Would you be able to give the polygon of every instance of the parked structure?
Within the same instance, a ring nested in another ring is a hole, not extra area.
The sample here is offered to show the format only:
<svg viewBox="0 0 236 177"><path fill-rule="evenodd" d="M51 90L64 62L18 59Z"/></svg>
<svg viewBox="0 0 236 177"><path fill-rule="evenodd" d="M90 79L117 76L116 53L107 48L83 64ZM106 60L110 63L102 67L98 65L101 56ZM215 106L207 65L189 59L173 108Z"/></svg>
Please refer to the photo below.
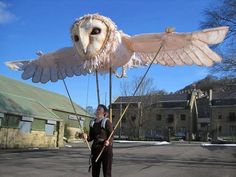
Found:
<svg viewBox="0 0 236 177"><path fill-rule="evenodd" d="M23 83L0 75L0 148L14 148L37 147L58 147L63 146L63 137L66 135L68 139L73 139L76 131L80 131L77 119L72 108L70 101L64 96L35 87ZM75 103L75 109L79 116L80 123L86 127L92 116ZM64 128L66 133L64 136Z"/></svg>

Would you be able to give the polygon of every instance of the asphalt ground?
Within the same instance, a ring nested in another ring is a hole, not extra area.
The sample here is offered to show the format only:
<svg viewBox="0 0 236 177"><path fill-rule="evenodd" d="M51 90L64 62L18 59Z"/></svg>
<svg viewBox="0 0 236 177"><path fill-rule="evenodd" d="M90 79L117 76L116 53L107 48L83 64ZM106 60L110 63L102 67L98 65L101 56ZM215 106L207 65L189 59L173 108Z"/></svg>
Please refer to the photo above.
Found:
<svg viewBox="0 0 236 177"><path fill-rule="evenodd" d="M114 177L236 177L236 147L202 147L200 144L176 143L168 145L153 145L142 143L114 143L114 149L113 168L112 172ZM0 177L88 177L92 175L88 171L89 151L84 144L80 143L70 145L73 147L68 147L57 149L21 150L0 150ZM101 177L104 175L100 174Z"/></svg>

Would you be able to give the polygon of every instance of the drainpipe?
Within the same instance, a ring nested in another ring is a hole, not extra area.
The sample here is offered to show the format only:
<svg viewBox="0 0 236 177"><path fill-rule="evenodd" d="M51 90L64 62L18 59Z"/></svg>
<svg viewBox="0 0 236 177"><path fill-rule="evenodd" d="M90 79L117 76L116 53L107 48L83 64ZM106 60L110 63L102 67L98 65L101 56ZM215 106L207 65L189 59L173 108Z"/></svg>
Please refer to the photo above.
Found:
<svg viewBox="0 0 236 177"><path fill-rule="evenodd" d="M216 133L214 130L214 127L218 125L214 125L217 123L214 123L212 111L212 98L213 92L211 88L209 91L209 105L210 109L209 113L210 119L210 131L212 134L212 139L213 141L216 140L215 132ZM215 130L218 131L217 128L217 126Z"/></svg>
<svg viewBox="0 0 236 177"><path fill-rule="evenodd" d="M141 113L141 102L138 102L138 138L140 138L140 133L141 135L140 131L141 121L142 116Z"/></svg>

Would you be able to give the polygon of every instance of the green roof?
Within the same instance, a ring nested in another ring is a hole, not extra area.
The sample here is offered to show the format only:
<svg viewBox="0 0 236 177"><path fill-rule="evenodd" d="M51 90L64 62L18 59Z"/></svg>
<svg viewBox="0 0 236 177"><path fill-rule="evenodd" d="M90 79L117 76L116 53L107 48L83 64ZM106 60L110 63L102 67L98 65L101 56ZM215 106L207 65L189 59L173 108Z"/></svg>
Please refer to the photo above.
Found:
<svg viewBox="0 0 236 177"><path fill-rule="evenodd" d="M36 118L57 120L61 121L61 119L50 110L48 109L37 101L35 100L34 100L20 96L8 94L3 92L0 92L0 111L3 112L15 114L25 116L34 117Z"/></svg>
<svg viewBox="0 0 236 177"><path fill-rule="evenodd" d="M51 109L63 111L68 112L73 114L74 112L71 104L69 99L66 97L62 95L52 92L26 84L22 82L12 79L8 78L4 76L0 75L0 92L6 93L12 95L17 95L23 97L28 98L43 105L49 109ZM92 117L91 115L87 113L85 109L74 103L74 104L77 114L85 116Z"/></svg>

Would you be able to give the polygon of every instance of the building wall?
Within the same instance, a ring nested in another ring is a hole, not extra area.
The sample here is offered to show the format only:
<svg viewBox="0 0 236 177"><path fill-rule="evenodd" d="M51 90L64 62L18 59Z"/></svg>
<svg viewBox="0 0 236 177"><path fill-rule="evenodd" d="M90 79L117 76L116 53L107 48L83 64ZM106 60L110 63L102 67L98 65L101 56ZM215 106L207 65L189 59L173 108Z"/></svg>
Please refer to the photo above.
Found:
<svg viewBox="0 0 236 177"><path fill-rule="evenodd" d="M180 133L185 133L188 131L189 127L190 111L183 108L174 109L170 109L166 108L167 109L161 109L155 108L151 110L146 112L146 116L148 117L148 122L145 127L146 130L156 130L158 134L160 134L164 135L170 129L172 134Z"/></svg>
<svg viewBox="0 0 236 177"><path fill-rule="evenodd" d="M60 147L64 145L63 142L64 127L62 122L59 122L41 119L28 117L23 117L18 115L6 114L1 113L1 119L0 117L1 122L0 127L0 148L24 148L37 147L42 148L42 147L46 148L51 147L51 148L56 147Z"/></svg>
<svg viewBox="0 0 236 177"><path fill-rule="evenodd" d="M236 115L236 105L232 105L230 106L212 106L211 109L211 123L210 125L212 133L215 137L226 136L236 136L236 116L234 119L230 119L230 113L234 113L235 117Z"/></svg>
<svg viewBox="0 0 236 177"><path fill-rule="evenodd" d="M58 116L63 119L64 129L64 137L68 138L67 139L67 141L72 141L76 140L76 133L79 132L85 131L85 132L89 131L89 123L91 119L91 118L80 115L77 116L83 120L78 122L77 118L74 114L66 112L59 111L57 110L53 110L54 113ZM83 129L83 130L81 129L82 127Z"/></svg>
<svg viewBox="0 0 236 177"><path fill-rule="evenodd" d="M139 129L139 110L136 108L131 108L133 109L128 109L124 115L121 122L118 127L116 131L115 130L115 135L120 136L137 137L139 136L139 133L141 133ZM113 126L115 126L122 113L125 110L123 109L114 109L113 107L112 111L113 117Z"/></svg>
<svg viewBox="0 0 236 177"><path fill-rule="evenodd" d="M77 140L77 136L76 138L77 134L77 133L81 133L82 132L80 128L68 127L67 127L65 131L67 131L67 136L66 137L68 142L72 142L76 140Z"/></svg>
<svg viewBox="0 0 236 177"><path fill-rule="evenodd" d="M166 139L169 135L169 133L172 135L186 135L188 131L193 132L194 128L193 123L194 121L189 122L189 120L194 119L194 117L190 115L192 114L189 109L185 108L174 108L170 109L166 108L155 108L149 107L143 108L142 105L136 106L128 109L123 118L120 125L119 125L115 134L118 136L137 137L154 137L161 136ZM118 120L124 109L120 107L118 103L115 103L118 105L113 107L113 125L115 125ZM168 118L172 116L174 118ZM171 119L171 121L167 120Z"/></svg>
<svg viewBox="0 0 236 177"><path fill-rule="evenodd" d="M194 101L195 97L190 99L190 101L193 100L191 108L188 103L182 104L177 103L178 107L170 107L166 106L160 102L147 107L143 108L142 104L138 103L131 103L137 106L128 109L117 130L116 135L132 137L153 137L161 135L165 137L171 135L185 135L187 140L193 140L193 139L205 141L209 140L209 136L219 137L223 137L232 136L236 138L236 104L228 105L226 104L209 106L210 101L207 99L205 104L199 103L198 107L196 107L196 101ZM113 122L115 126L115 124L123 111L125 107L125 103L122 104L122 109L119 102L117 102L113 109ZM164 103L167 105L171 105L172 101ZM235 118L230 118L230 114L234 116ZM167 120L171 118L171 121Z"/></svg>
<svg viewBox="0 0 236 177"><path fill-rule="evenodd" d="M64 120L62 121L53 121L57 124L52 125L54 130L50 134L46 133L46 126L48 126L48 120L41 119L37 118L28 118L24 121L22 116L9 114L0 113L0 148L25 148L36 147L40 148L45 147L43 148L64 147L64 141L65 131L68 133L68 140L71 141L75 140L76 132L82 132L78 125L78 120L69 120L68 117L71 114L63 112L57 111L56 112L58 116ZM91 118L87 118L83 121L82 126L88 127L89 122ZM23 128L22 128L22 124L29 124ZM6 120L10 121L6 125ZM65 127L67 128L66 131ZM88 130L88 128L85 129Z"/></svg>
<svg viewBox="0 0 236 177"><path fill-rule="evenodd" d="M1 148L20 148L39 147L50 147L54 148L57 147L57 140L58 132L56 132L52 135L46 135L45 132L39 131L31 131L31 133L25 134L22 133L18 130L20 129L8 128L0 128L0 140Z"/></svg>

